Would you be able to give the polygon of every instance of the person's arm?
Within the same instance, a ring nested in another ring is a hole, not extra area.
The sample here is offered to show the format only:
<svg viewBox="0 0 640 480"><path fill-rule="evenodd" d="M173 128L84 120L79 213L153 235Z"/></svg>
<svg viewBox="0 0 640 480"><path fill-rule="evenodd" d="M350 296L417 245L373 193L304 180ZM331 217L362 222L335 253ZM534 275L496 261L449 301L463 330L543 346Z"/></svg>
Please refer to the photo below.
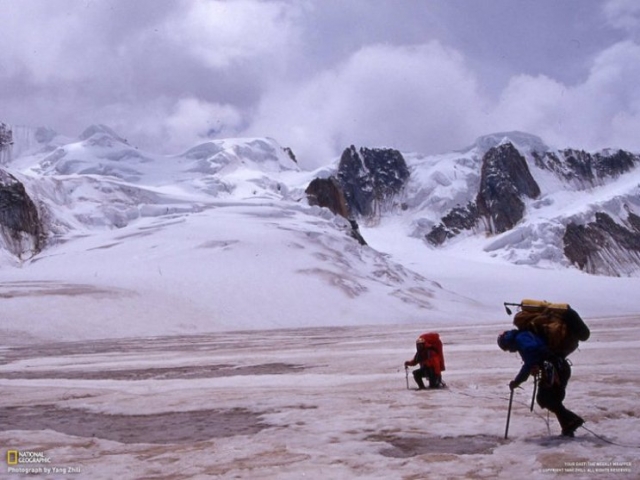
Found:
<svg viewBox="0 0 640 480"><path fill-rule="evenodd" d="M542 360L546 351L546 347L544 345L540 344L537 338L531 335L522 334L517 337L516 341L517 349L523 361L523 365L514 379L509 385L512 390L526 381L529 377L533 369L538 368L539 364Z"/></svg>
<svg viewBox="0 0 640 480"><path fill-rule="evenodd" d="M527 380L531 372L532 366L525 362L513 381L509 385L512 390Z"/></svg>
<svg viewBox="0 0 640 480"><path fill-rule="evenodd" d="M405 367L414 366L418 364L418 357L417 352L412 359L407 361L405 361L404 365Z"/></svg>

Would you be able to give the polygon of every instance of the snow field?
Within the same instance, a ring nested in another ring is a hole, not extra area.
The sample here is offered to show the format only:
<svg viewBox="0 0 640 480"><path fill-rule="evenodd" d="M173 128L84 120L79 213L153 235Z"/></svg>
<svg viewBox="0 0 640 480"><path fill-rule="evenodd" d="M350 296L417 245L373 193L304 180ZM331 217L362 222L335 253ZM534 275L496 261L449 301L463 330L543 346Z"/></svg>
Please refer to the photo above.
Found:
<svg viewBox="0 0 640 480"><path fill-rule="evenodd" d="M73 478L262 478L269 479L322 478L346 479L433 478L568 478L594 478L594 468L602 469L595 478L637 479L640 417L637 360L639 317L588 319L593 337L572 355L573 371L565 405L585 418L587 427L614 445L580 428L575 439L560 438L557 422L537 407L530 413L531 380L515 393L508 440L503 439L508 403L508 384L520 367L519 356L499 351L494 339L509 323L461 326L423 325L334 327L228 332L183 336L83 341L7 348L1 354L0 442L8 448L45 452L55 467L80 467L81 473ZM449 386L447 390L416 391L410 373L408 390L403 363L413 355L415 337L435 328L443 337L447 370L442 375ZM611 472L615 464L623 464L623 472Z"/></svg>

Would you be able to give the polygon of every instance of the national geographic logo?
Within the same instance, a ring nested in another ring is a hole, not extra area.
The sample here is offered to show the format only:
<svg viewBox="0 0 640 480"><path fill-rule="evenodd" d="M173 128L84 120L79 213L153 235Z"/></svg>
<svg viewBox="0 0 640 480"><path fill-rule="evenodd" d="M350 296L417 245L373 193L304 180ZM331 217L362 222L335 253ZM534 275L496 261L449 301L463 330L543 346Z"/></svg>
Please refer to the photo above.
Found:
<svg viewBox="0 0 640 480"><path fill-rule="evenodd" d="M44 452L38 451L31 451L11 450L7 450L7 465L32 464L47 464L51 463L50 457L46 456Z"/></svg>
<svg viewBox="0 0 640 480"><path fill-rule="evenodd" d="M36 475L63 475L65 479L67 475L82 473L82 467L66 465L56 466L51 465L51 458L42 451L19 450L15 449L13 450L8 450L6 454L6 460L7 464L6 471L9 474Z"/></svg>

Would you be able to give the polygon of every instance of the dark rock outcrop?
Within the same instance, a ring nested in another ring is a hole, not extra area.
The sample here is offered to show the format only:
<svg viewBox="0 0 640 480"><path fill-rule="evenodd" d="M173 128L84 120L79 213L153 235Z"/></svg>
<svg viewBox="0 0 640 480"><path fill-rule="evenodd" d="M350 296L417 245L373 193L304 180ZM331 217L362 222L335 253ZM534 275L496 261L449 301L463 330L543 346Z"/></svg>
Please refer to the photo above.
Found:
<svg viewBox="0 0 640 480"><path fill-rule="evenodd" d="M525 207L522 197L537 198L540 194L540 188L530 173L525 159L511 143L505 143L489 150L483 158L480 186L476 201L479 216L487 220L487 228L490 233L502 233L514 227L524 216Z"/></svg>
<svg viewBox="0 0 640 480"><path fill-rule="evenodd" d="M325 179L315 178L305 190L309 204L328 208L335 214L348 219L351 225L350 235L364 245L365 241L358 229L356 217L372 218L395 205L394 199L401 192L409 177L410 173L403 156L399 151L391 149L382 149L356 148L352 146L344 150L339 163L337 175Z"/></svg>
<svg viewBox="0 0 640 480"><path fill-rule="evenodd" d="M9 251L20 258L26 253L35 254L41 250L44 239L44 235L37 208L27 193L23 184L10 174L0 168L0 239L6 246Z"/></svg>
<svg viewBox="0 0 640 480"><path fill-rule="evenodd" d="M352 216L371 217L392 206L394 197L402 190L408 180L410 173L403 156L399 151L392 149L377 149L361 148L357 150L353 145L343 152L338 168L337 179L343 191Z"/></svg>
<svg viewBox="0 0 640 480"><path fill-rule="evenodd" d="M426 237L429 242L434 245L441 245L447 240L454 237L464 230L470 230L476 227L479 217L477 207L474 202L470 202L466 207L455 207L446 215L441 219L441 223L434 227Z"/></svg>
<svg viewBox="0 0 640 480"><path fill-rule="evenodd" d="M393 203L394 198L402 189L408 180L410 173L402 154L398 150L388 149L374 149L362 148L358 150L352 146L343 151L336 176L328 179L314 179L306 190L310 204L326 207L335 213L350 219L358 217L369 217L379 214Z"/></svg>
<svg viewBox="0 0 640 480"><path fill-rule="evenodd" d="M631 226L634 230L640 233L640 216L634 214L630 212L627 220Z"/></svg>
<svg viewBox="0 0 640 480"><path fill-rule="evenodd" d="M309 185L305 191L310 205L316 205L327 208L336 215L339 215L349 220L350 228L350 236L355 239L362 245L366 245L366 242L360 233L358 224L350 215L344 194L340 185L335 177L330 177L326 179L316 178Z"/></svg>
<svg viewBox="0 0 640 480"><path fill-rule="evenodd" d="M309 204L327 208L336 215L340 215L348 219L350 216L349 209L347 205L344 193L340 185L335 177L330 177L326 179L316 178L311 182L305 191Z"/></svg>
<svg viewBox="0 0 640 480"><path fill-rule="evenodd" d="M298 162L296 157L293 151L290 147L284 147L283 150L293 162L297 164Z"/></svg>
<svg viewBox="0 0 640 480"><path fill-rule="evenodd" d="M615 222L610 216L605 213L600 212L595 214L595 221L582 225L571 223L567 225L565 233L563 237L564 253L571 263L587 273L605 275L618 276L640 270L640 217L630 212L628 219L629 228Z"/></svg>
<svg viewBox="0 0 640 480"><path fill-rule="evenodd" d="M621 150L617 150L613 152L607 151L591 154L581 150L567 149L557 153L549 152L542 153L533 152L534 161L538 167L552 172L562 179L569 182L586 188L601 184L608 178L615 178L629 171L640 163L640 156Z"/></svg>
<svg viewBox="0 0 640 480"><path fill-rule="evenodd" d="M438 245L455 236L464 230L470 230L477 227L480 222L484 223L487 231L493 234L504 232L511 229L523 218L525 211L525 205L521 197L537 198L540 194L540 189L530 172L525 159L511 143L504 143L488 150L484 156L482 161L480 185L475 201L468 204L464 207L457 206L441 218L441 222L433 228L426 238L431 244Z"/></svg>

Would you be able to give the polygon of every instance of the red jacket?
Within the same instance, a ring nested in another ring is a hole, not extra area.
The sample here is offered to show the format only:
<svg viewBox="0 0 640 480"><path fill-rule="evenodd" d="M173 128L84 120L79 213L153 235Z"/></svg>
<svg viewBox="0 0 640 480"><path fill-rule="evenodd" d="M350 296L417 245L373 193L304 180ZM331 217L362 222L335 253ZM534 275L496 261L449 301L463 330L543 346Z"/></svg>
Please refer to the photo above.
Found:
<svg viewBox="0 0 640 480"><path fill-rule="evenodd" d="M441 375L441 372L445 370L445 365L442 344L439 334L433 332L420 335L416 342L416 347L417 351L412 360L407 361L405 365L414 366L418 364L422 367L433 368L435 375Z"/></svg>

